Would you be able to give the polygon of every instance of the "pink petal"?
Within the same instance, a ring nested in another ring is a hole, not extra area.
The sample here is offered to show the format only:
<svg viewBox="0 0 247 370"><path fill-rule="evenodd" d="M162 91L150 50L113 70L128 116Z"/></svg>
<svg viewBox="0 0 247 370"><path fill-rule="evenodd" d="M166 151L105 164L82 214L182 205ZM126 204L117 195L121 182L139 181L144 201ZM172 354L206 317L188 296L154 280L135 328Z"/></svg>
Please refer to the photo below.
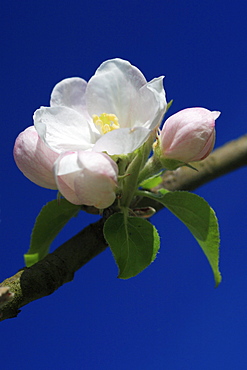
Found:
<svg viewBox="0 0 247 370"><path fill-rule="evenodd" d="M57 158L58 158L58 154L53 151L45 145L41 139L36 131L34 126L30 126L24 131L20 133L15 142L14 151L14 158L16 163L18 167L29 180L42 187L52 189L57 189L55 179L53 173L53 165Z"/></svg>

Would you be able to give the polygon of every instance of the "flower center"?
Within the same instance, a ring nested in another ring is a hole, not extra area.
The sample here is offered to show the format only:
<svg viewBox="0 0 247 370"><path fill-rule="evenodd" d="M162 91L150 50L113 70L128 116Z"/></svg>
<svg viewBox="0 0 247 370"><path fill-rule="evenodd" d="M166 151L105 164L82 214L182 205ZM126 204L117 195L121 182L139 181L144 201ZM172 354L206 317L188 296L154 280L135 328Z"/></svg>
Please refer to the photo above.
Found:
<svg viewBox="0 0 247 370"><path fill-rule="evenodd" d="M95 115L92 116L94 124L99 127L101 134L105 134L116 129L120 128L120 125L119 125L117 116L115 114L111 114L103 113L99 116Z"/></svg>

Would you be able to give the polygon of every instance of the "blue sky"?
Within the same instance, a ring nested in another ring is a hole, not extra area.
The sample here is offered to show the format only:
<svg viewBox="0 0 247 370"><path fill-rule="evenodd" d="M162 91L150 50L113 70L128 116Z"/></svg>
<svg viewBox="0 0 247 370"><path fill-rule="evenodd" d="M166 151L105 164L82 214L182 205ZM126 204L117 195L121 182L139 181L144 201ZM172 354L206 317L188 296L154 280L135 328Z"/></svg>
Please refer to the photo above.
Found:
<svg viewBox="0 0 247 370"><path fill-rule="evenodd" d="M23 266L23 254L27 251L30 233L35 219L42 205L56 197L56 192L40 188L27 180L16 167L12 154L15 138L22 130L31 125L33 112L42 105L49 105L50 92L56 83L66 77L79 76L88 80L103 61L115 57L126 59L139 68L148 80L163 75L168 100L175 99L169 115L187 107L200 106L213 110L219 110L223 113L217 121L217 147L246 133L246 69L247 9L244 1L181 1L110 1L31 1L19 2L10 0L1 5L1 128L1 171L2 191L0 196L1 240L0 280L12 275ZM167 211L163 210L152 218L161 235L161 250L154 264L137 277L126 281L118 280L116 266L109 250L101 254L76 274L73 282L65 285L54 294L24 307L18 318L1 322L1 361L5 370L12 369L163 369L173 370L190 369L246 369L247 363L246 345L247 341L246 296L247 285L246 214L246 167L199 188L196 193L204 197L215 210L219 219L221 234L221 269L224 281L216 290L212 274L205 257L185 227ZM71 221L54 243L53 249L96 218L82 212L79 217Z"/></svg>

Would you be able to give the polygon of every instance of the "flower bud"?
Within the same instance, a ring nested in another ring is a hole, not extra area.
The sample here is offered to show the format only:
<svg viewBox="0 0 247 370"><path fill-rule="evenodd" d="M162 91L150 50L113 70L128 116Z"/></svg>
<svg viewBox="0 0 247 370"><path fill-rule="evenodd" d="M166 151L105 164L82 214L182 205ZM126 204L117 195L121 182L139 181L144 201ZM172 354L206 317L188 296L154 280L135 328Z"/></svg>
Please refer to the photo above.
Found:
<svg viewBox="0 0 247 370"><path fill-rule="evenodd" d="M161 154L165 159L185 163L202 160L208 156L214 147L215 139L215 121L221 113L217 111L210 111L204 108L188 108L183 110L182 110L168 118L165 122L160 137L160 146Z"/></svg>
<svg viewBox="0 0 247 370"><path fill-rule="evenodd" d="M52 189L57 189L57 188L53 172L53 165L59 155L45 145L43 141L40 138L34 126L30 126L22 132L20 133L15 142L14 149L13 153L15 161L18 167L29 180L42 187Z"/></svg>
<svg viewBox="0 0 247 370"><path fill-rule="evenodd" d="M103 153L79 151L75 152L68 152L61 154L55 164L54 169L56 179L58 188L62 195L70 202L74 204L81 205L93 206L97 208L102 209L109 207L114 201L116 197L116 193L118 170L116 163L107 155Z"/></svg>

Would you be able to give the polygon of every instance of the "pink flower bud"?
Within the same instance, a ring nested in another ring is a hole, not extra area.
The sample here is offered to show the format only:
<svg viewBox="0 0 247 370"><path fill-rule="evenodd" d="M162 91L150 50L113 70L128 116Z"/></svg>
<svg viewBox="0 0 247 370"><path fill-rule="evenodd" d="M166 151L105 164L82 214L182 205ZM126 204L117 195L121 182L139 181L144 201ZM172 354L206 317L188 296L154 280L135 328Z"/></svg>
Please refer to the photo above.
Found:
<svg viewBox="0 0 247 370"><path fill-rule="evenodd" d="M52 189L57 189L57 187L54 176L53 171L53 166L55 162L59 155L46 146L40 138L34 126L30 126L22 132L20 133L15 142L14 151L14 158L16 163L18 167L29 180L42 187Z"/></svg>
<svg viewBox="0 0 247 370"><path fill-rule="evenodd" d="M210 111L204 108L187 108L171 116L165 122L160 137L161 149L162 155L166 158L180 161L185 163L202 160L208 156L214 147L215 139L215 121L221 113L217 111Z"/></svg>
<svg viewBox="0 0 247 370"><path fill-rule="evenodd" d="M70 202L74 204L93 206L97 208L102 209L109 207L114 201L116 197L116 193L118 170L116 163L107 155L103 153L79 151L75 152L66 152L60 155L60 156L56 162L54 169L58 188L62 195Z"/></svg>

